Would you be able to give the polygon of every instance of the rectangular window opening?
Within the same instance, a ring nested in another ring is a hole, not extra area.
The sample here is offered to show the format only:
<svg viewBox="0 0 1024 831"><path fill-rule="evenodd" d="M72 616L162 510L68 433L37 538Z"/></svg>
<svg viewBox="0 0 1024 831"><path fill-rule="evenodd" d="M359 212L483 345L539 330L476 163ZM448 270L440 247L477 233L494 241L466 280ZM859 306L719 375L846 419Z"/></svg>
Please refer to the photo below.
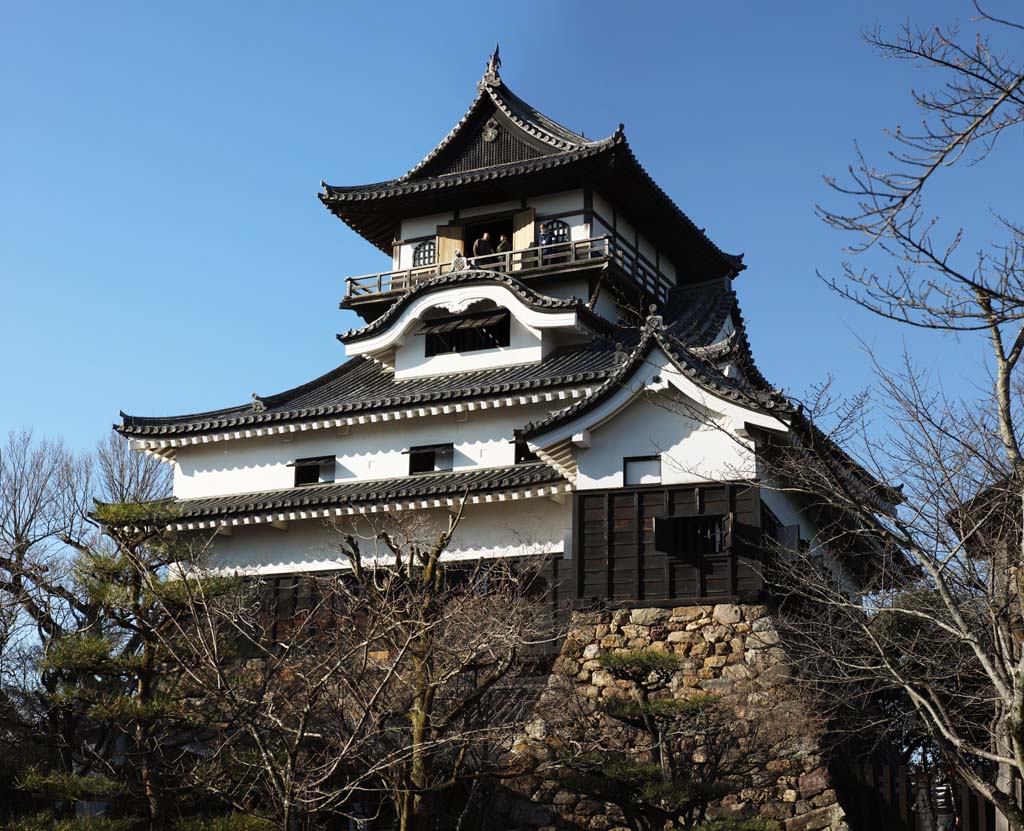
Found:
<svg viewBox="0 0 1024 831"><path fill-rule="evenodd" d="M447 471L453 470L454 444L437 444L432 445L413 447L407 451L409 456L409 471L410 475Z"/></svg>
<svg viewBox="0 0 1024 831"><path fill-rule="evenodd" d="M691 517L656 517L654 521L655 525L655 549L671 556L683 556L718 554L727 551L731 545L728 529L728 517L718 516L695 516Z"/></svg>
<svg viewBox="0 0 1024 831"><path fill-rule="evenodd" d="M430 357L442 354L460 353L507 347L510 345L510 313L506 310L492 310L486 312L431 320L426 323L422 331L425 341L425 356Z"/></svg>
<svg viewBox="0 0 1024 831"><path fill-rule="evenodd" d="M323 456L298 459L288 465L294 468L294 485L298 487L312 485L334 481L336 473L336 458L332 456Z"/></svg>
<svg viewBox="0 0 1024 831"><path fill-rule="evenodd" d="M623 459L624 486L639 485L661 484L662 479L661 472L661 457L656 455L639 457L627 457Z"/></svg>

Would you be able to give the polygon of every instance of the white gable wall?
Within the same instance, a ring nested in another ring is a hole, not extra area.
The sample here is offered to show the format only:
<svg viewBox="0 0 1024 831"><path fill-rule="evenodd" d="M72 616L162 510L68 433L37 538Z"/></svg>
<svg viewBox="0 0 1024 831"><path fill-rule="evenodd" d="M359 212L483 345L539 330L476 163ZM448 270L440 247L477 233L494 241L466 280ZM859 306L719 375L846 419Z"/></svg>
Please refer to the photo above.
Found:
<svg viewBox="0 0 1024 831"><path fill-rule="evenodd" d="M286 442L279 436L261 437L178 448L175 465L174 495L182 499L292 488L294 484L294 469L287 464L299 458L335 455L336 461L336 481L394 478L408 475L409 457L401 452L412 446L452 442L455 446L453 469L514 465L513 430L533 419L544 417L556 404L537 403L470 412L466 421L457 421L455 415L428 416L351 427L347 436L330 429L289 434L294 440Z"/></svg>
<svg viewBox="0 0 1024 831"><path fill-rule="evenodd" d="M850 573L822 544L817 525L808 519L796 495L789 493L770 478L762 478L760 492L761 500L772 512L784 527L798 527L799 538L809 542L811 555L822 557L838 581L851 595L857 593L857 582Z"/></svg>
<svg viewBox="0 0 1024 831"><path fill-rule="evenodd" d="M738 436L725 420L680 396L647 392L638 397L609 422L590 432L590 448L579 448L576 452L578 471L577 488L581 490L623 487L623 461L624 457L656 455L661 456L662 484L672 484L752 478L754 471L754 459L751 441Z"/></svg>

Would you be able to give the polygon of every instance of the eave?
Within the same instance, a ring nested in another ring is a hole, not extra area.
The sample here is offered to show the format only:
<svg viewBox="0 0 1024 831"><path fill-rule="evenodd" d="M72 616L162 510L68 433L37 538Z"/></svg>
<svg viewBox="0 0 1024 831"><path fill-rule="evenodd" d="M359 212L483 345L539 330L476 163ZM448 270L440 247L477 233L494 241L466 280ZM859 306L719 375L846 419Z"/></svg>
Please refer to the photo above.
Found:
<svg viewBox="0 0 1024 831"><path fill-rule="evenodd" d="M556 471L544 464L535 462L513 466L455 471L388 479L339 482L246 494L188 499L163 500L153 505L162 518L170 509L173 513L166 526L167 531L198 531L308 520L315 520L410 510L446 509L464 503L468 505L510 502L535 498L558 498L572 489Z"/></svg>

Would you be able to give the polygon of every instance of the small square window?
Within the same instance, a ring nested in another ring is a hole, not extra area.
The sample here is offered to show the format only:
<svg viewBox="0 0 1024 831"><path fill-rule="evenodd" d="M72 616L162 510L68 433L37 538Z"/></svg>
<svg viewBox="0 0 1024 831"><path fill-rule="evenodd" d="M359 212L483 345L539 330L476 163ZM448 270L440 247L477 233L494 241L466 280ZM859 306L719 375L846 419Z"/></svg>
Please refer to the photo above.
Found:
<svg viewBox="0 0 1024 831"><path fill-rule="evenodd" d="M291 464L295 471L294 482L295 486L304 486L335 481L336 457L329 457L314 457L297 460Z"/></svg>
<svg viewBox="0 0 1024 831"><path fill-rule="evenodd" d="M661 456L647 456L645 457L630 457L624 458L624 485L645 485L661 483Z"/></svg>
<svg viewBox="0 0 1024 831"><path fill-rule="evenodd" d="M411 475L416 474L453 470L453 463L454 449L452 444L438 444L410 448L408 452L410 458L409 471Z"/></svg>

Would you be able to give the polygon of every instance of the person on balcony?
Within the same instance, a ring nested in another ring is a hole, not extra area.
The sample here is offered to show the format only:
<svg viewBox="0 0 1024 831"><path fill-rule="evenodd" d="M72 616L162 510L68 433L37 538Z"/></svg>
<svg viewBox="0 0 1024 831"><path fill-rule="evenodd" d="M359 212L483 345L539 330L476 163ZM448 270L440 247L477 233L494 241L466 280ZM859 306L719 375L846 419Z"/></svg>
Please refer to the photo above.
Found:
<svg viewBox="0 0 1024 831"><path fill-rule="evenodd" d="M495 249L496 254L503 255L507 255L511 250L511 243L507 234L500 234L499 241ZM507 271L511 263L507 256L496 257L497 267Z"/></svg>
<svg viewBox="0 0 1024 831"><path fill-rule="evenodd" d="M538 239L538 243L540 247L539 265L545 265L550 258L549 252L545 247L551 245L554 241L550 226L546 223L541 223Z"/></svg>
<svg viewBox="0 0 1024 831"><path fill-rule="evenodd" d="M494 253L494 250L490 240L490 233L486 231L473 243L473 255L476 260L476 266L485 268L491 264L491 260L488 256Z"/></svg>

